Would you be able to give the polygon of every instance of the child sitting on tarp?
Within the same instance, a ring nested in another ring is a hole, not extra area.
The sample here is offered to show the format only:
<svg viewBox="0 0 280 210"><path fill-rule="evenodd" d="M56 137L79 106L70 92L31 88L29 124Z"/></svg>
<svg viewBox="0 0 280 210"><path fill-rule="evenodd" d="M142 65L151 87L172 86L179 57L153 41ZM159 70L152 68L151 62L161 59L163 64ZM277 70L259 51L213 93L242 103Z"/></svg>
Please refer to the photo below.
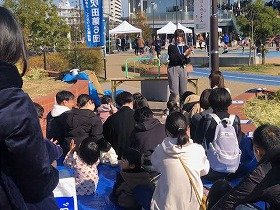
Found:
<svg viewBox="0 0 280 210"><path fill-rule="evenodd" d="M83 140L80 145L78 150L76 149L76 145L74 141L75 140L71 140L70 146L70 150L66 156L64 161L64 165L69 167L73 169L75 178L77 195L90 195L95 193L99 179L98 174L97 166L99 163L99 149L97 145L92 137L88 137Z"/></svg>
<svg viewBox="0 0 280 210"><path fill-rule="evenodd" d="M100 151L100 162L104 164L108 164L114 167L114 166L118 166L118 156L113 148L110 143L103 138L102 138L98 140L97 143L98 146Z"/></svg>
<svg viewBox="0 0 280 210"><path fill-rule="evenodd" d="M142 209L137 203L133 194L133 190L136 186L150 183L151 177L149 173L145 171L142 167L142 160L140 152L131 148L124 151L122 155L120 162L121 171L117 175L116 182L113 188L112 192L110 196L110 200L114 203L124 208L129 209Z"/></svg>
<svg viewBox="0 0 280 210"><path fill-rule="evenodd" d="M112 97L108 95L104 95L103 97L102 95L101 101L101 105L97 108L98 114L98 115L100 118L103 124L107 119L107 118L118 111L116 107L113 104Z"/></svg>

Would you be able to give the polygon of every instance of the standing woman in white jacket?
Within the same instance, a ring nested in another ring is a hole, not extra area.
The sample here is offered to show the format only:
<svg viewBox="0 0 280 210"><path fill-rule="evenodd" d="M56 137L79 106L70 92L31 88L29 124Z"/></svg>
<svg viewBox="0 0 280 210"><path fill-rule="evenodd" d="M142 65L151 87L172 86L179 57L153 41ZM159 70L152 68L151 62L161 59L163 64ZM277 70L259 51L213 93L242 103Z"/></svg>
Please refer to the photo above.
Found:
<svg viewBox="0 0 280 210"><path fill-rule="evenodd" d="M189 124L186 118L182 113L174 112L168 116L165 125L168 137L165 138L162 144L158 145L152 155L151 160L153 166L161 174L152 198L151 205L151 209L169 210L174 209L186 210L190 209L194 210L199 209L199 204L194 190L190 183L189 178L182 164L189 169L192 179L195 184L201 198L203 194L203 185L200 177L206 175L209 170L209 163L205 154L205 152L202 146L193 142L187 135L187 131Z"/></svg>

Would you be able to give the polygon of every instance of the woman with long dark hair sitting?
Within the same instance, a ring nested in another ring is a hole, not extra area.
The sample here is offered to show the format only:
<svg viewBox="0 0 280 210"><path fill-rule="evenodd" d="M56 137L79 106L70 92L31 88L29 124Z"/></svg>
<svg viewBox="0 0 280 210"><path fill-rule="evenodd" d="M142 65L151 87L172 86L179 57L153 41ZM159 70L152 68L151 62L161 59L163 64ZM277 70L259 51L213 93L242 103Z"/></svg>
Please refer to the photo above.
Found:
<svg viewBox="0 0 280 210"><path fill-rule="evenodd" d="M173 209L199 209L199 199L201 199L203 194L203 186L200 177L207 174L209 169L209 164L203 148L201 145L195 143L188 137L187 132L189 125L186 117L181 112L172 112L167 118L165 125L168 137L159 145L155 149L154 153L152 154L151 161L153 166L161 175L155 189L151 204L151 209L158 209L162 210ZM197 196L195 191L197 191L199 198Z"/></svg>

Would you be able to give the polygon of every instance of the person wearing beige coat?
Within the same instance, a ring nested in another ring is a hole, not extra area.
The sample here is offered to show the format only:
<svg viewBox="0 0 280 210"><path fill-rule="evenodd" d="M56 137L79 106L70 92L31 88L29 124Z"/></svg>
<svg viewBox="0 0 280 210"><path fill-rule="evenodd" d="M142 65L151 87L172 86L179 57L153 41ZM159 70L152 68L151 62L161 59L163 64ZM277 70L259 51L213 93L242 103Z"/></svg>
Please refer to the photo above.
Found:
<svg viewBox="0 0 280 210"><path fill-rule="evenodd" d="M176 112L169 115L166 122L166 129L170 137L165 138L162 144L158 145L152 155L151 160L153 166L161 175L156 186L151 203L151 210L169 210L178 209L182 210L193 209L191 210L199 209L199 203L193 188L192 187L188 176L182 164L189 169L192 179L195 184L201 198L203 194L203 185L200 177L205 175L208 173L210 166L203 147L200 145L195 143L186 135L188 124L186 118L180 112Z"/></svg>

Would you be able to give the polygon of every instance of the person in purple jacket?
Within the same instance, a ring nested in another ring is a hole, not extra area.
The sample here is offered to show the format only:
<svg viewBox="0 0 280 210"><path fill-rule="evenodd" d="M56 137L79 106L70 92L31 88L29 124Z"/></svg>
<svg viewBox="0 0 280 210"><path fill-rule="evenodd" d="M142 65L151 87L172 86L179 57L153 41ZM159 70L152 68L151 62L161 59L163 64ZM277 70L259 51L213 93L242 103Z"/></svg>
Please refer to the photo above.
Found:
<svg viewBox="0 0 280 210"><path fill-rule="evenodd" d="M15 210L36 209L58 209L53 197L52 192L58 183L58 171L50 165L46 146L43 140L43 136L35 108L30 98L22 89L23 81L21 77L27 72L27 58L24 40L19 24L11 12L5 8L0 6L0 101L0 209L10 210L11 209ZM20 60L22 61L22 71L21 76L15 64Z"/></svg>

